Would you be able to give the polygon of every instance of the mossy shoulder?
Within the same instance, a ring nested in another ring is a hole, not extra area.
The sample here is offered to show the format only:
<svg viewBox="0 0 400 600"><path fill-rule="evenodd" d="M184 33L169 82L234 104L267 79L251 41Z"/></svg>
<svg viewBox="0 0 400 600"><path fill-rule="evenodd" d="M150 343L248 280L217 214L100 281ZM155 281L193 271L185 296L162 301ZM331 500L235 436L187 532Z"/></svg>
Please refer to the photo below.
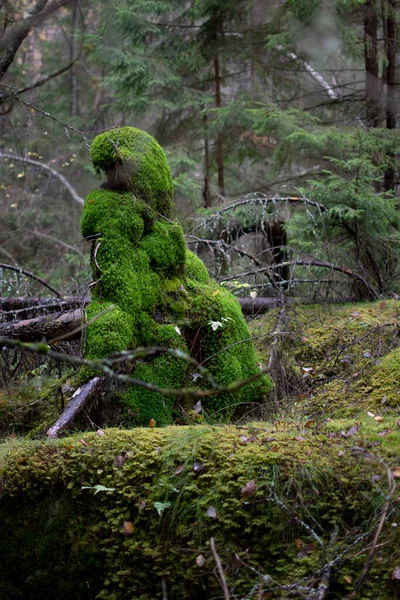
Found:
<svg viewBox="0 0 400 600"><path fill-rule="evenodd" d="M335 562L329 583L329 597L336 600L349 596L366 559L370 537L364 536L366 523L371 530L378 524L386 496L387 468L394 468L400 449L398 435L380 437L383 425L367 419L358 423L359 430L350 437L341 436L341 431L349 431L355 421L328 422L324 428L306 428L300 423L281 421L271 424L259 422L242 428L198 426L124 431L107 429L102 436L83 434L54 442L15 443L0 469L4 485L1 505L2 535L0 539L0 589L30 600L45 596L49 600L85 599L126 600L160 597L162 581L168 597L193 600L222 596L209 539L214 538L228 586L239 597L251 597L251 590L260 585L260 572L263 576L263 593L286 600L288 586L302 580L302 585L318 586L318 574L327 563ZM362 595L364 599L388 600L397 598L389 577L399 562L399 505L396 491L393 500L393 507L383 530ZM379 458L373 447L380 441Z"/></svg>

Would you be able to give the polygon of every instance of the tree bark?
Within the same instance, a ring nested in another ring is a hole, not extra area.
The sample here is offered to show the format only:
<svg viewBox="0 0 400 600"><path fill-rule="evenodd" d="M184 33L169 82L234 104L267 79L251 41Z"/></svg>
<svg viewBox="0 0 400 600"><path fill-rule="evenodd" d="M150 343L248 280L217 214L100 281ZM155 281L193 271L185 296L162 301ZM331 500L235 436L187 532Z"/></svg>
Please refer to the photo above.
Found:
<svg viewBox="0 0 400 600"><path fill-rule="evenodd" d="M39 341L45 339L46 341L55 340L62 338L65 340L80 339L81 333L80 328L84 320L84 311L79 308L72 311L63 312L56 315L52 314L31 319L0 323L0 337L11 339L17 339L23 342L28 342Z"/></svg>
<svg viewBox="0 0 400 600"><path fill-rule="evenodd" d="M395 9L396 0L388 0L386 23L385 29L386 39L386 52L387 64L385 72L386 94L386 128L392 130L396 128L396 99L395 95L396 87L396 57L397 35L397 27ZM395 186L395 169L393 163L385 170L384 183L384 187L385 191L394 190ZM389 157L394 163L394 156L390 153Z"/></svg>
<svg viewBox="0 0 400 600"><path fill-rule="evenodd" d="M224 158L223 145L222 134L218 133L216 142L217 152L218 183L219 194L223 197L225 196L224 177ZM214 68L215 90L215 104L216 108L220 108L222 106L221 95L221 85L220 66L218 54L216 52L214 59Z"/></svg>

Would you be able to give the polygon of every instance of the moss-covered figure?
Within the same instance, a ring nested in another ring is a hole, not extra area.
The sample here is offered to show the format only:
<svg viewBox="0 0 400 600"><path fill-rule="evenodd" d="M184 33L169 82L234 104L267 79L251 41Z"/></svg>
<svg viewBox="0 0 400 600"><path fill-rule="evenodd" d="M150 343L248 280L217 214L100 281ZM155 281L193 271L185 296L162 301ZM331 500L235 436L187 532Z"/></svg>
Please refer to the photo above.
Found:
<svg viewBox="0 0 400 600"><path fill-rule="evenodd" d="M87 330L86 358L100 358L135 346L158 346L179 349L193 356L207 367L217 382L223 385L253 376L259 369L248 329L236 299L210 279L202 262L186 249L182 229L178 221L173 221L172 178L164 152L155 140L145 132L129 127L124 127L109 131L96 137L90 150L95 169L106 172L107 181L101 188L90 193L86 199L81 224L83 237L93 239L92 266L95 283L91 303L87 310L89 320L100 314ZM167 388L187 387L193 380L193 371L183 359L162 353L151 361L138 362L134 368L133 377ZM159 425L173 422L174 400L138 387L132 387L123 394L123 399L137 424L146 424L153 418ZM230 406L259 400L272 384L264 377L237 391L208 399L206 408L208 413L230 414Z"/></svg>

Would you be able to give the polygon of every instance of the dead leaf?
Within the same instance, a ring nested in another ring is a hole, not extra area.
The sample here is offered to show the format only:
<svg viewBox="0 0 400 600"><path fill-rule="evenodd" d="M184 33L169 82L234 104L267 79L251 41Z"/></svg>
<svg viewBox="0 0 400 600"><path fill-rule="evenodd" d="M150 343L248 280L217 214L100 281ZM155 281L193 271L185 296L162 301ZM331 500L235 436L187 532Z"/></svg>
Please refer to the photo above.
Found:
<svg viewBox="0 0 400 600"><path fill-rule="evenodd" d="M89 445L85 440L81 439L78 441L83 445L87 447L89 447Z"/></svg>
<svg viewBox="0 0 400 600"><path fill-rule="evenodd" d="M338 453L338 457L340 457L346 454L345 453L344 451L339 451Z"/></svg>
<svg viewBox="0 0 400 600"><path fill-rule="evenodd" d="M349 316L356 317L360 315L361 314L357 311L356 311L350 314L352 315Z"/></svg>
<svg viewBox="0 0 400 600"><path fill-rule="evenodd" d="M104 431L100 429L98 429L95 434L97 437L101 437L104 436Z"/></svg>
<svg viewBox="0 0 400 600"><path fill-rule="evenodd" d="M295 439L296 440L300 442L302 442L306 441L306 438L302 436L296 436Z"/></svg>
<svg viewBox="0 0 400 600"><path fill-rule="evenodd" d="M199 567L203 567L205 563L205 559L203 555L201 554L196 557L196 562Z"/></svg>
<svg viewBox="0 0 400 600"><path fill-rule="evenodd" d="M184 465L179 465L181 466L178 466L174 473L174 475L178 475L182 472L184 467L182 466Z"/></svg>
<svg viewBox="0 0 400 600"><path fill-rule="evenodd" d="M205 465L199 462L195 462L193 468L193 470L197 473L199 473L203 471L205 467L203 466Z"/></svg>
<svg viewBox="0 0 400 600"><path fill-rule="evenodd" d="M127 459L126 455L120 455L116 457L114 461L114 465L118 468L119 468L124 464Z"/></svg>
<svg viewBox="0 0 400 600"><path fill-rule="evenodd" d="M391 575L391 579L394 580L400 580L400 566L396 566L393 571Z"/></svg>
<svg viewBox="0 0 400 600"><path fill-rule="evenodd" d="M396 466L392 471L392 474L395 479L396 479L400 478L400 466Z"/></svg>
<svg viewBox="0 0 400 600"><path fill-rule="evenodd" d="M390 429L385 429L387 430L383 430L377 433L377 435L383 437L392 432L392 430Z"/></svg>
<svg viewBox="0 0 400 600"><path fill-rule="evenodd" d="M382 422L384 420L382 416L375 416L374 419L377 422Z"/></svg>
<svg viewBox="0 0 400 600"><path fill-rule="evenodd" d="M352 584L353 580L353 578L351 576L347 575L345 575L344 578L346 582L346 583L351 584Z"/></svg>
<svg viewBox="0 0 400 600"><path fill-rule="evenodd" d="M154 418L151 418L149 422L149 427L154 428L155 428L156 424L156 422Z"/></svg>
<svg viewBox="0 0 400 600"><path fill-rule="evenodd" d="M132 522L130 521L124 521L122 527L122 533L126 536L131 536L134 532L134 526Z"/></svg>
<svg viewBox="0 0 400 600"><path fill-rule="evenodd" d="M245 445L252 442L256 439L257 439L257 435L255 435L249 438L245 436L241 436L240 439L241 443Z"/></svg>
<svg viewBox="0 0 400 600"><path fill-rule="evenodd" d="M294 541L295 544L298 549L300 549L304 547L304 541L302 539L298 538L297 537Z"/></svg>
<svg viewBox="0 0 400 600"><path fill-rule="evenodd" d="M397 420L396 423L397 426L400 430L400 420Z"/></svg>
<svg viewBox="0 0 400 600"><path fill-rule="evenodd" d="M256 492L257 487L255 481L256 480L249 480L241 490L241 493L242 497L247 498L251 498Z"/></svg>
<svg viewBox="0 0 400 600"><path fill-rule="evenodd" d="M358 431L358 427L359 426L355 425L347 432L342 431L341 434L344 437L349 437L355 435Z"/></svg>
<svg viewBox="0 0 400 600"><path fill-rule="evenodd" d="M217 517L217 512L214 506L209 506L207 510L207 516L214 519Z"/></svg>

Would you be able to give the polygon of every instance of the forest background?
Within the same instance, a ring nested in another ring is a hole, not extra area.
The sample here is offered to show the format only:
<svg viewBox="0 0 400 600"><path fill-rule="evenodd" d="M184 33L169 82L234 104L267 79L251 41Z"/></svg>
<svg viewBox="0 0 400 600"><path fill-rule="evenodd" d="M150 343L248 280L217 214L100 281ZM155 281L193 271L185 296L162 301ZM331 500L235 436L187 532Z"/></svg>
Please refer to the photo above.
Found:
<svg viewBox="0 0 400 600"><path fill-rule="evenodd" d="M369 299L399 292L398 153L398 23L400 3L395 0L292 0L269 2L256 0L171 2L141 0L30 2L1 2L1 48L4 53L0 66L1 263L32 271L64 294L83 293L89 280L88 258L80 238L79 221L83 197L101 182L90 164L88 148L96 134L113 126L132 125L152 133L165 149L174 174L177 215L186 228L188 244L203 257L214 276L241 295L275 296L285 292L305 300ZM0 296L42 292L32 281L12 269L1 268Z"/></svg>

